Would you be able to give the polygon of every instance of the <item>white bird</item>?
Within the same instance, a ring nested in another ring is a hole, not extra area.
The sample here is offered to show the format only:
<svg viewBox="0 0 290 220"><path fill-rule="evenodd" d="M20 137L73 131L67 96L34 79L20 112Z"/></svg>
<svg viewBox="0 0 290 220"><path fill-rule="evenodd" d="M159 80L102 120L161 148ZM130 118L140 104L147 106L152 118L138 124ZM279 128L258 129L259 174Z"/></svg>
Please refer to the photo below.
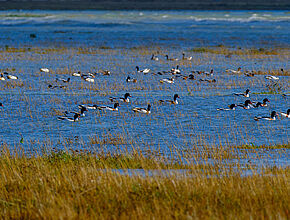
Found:
<svg viewBox="0 0 290 220"><path fill-rule="evenodd" d="M0 79L1 81L5 81L6 80L2 73L1 72Z"/></svg>
<svg viewBox="0 0 290 220"><path fill-rule="evenodd" d="M273 80L279 80L279 77L274 76L270 75L269 76L265 76L266 79Z"/></svg>
<svg viewBox="0 0 290 220"><path fill-rule="evenodd" d="M241 68L240 66L237 70L227 69L226 72L230 72L236 74L241 74Z"/></svg>
<svg viewBox="0 0 290 220"><path fill-rule="evenodd" d="M47 68L40 68L41 73L42 72L49 73L51 71Z"/></svg>
<svg viewBox="0 0 290 220"><path fill-rule="evenodd" d="M14 79L12 80L18 79L18 77L10 74L6 72L4 72L4 75L6 75L7 79Z"/></svg>
<svg viewBox="0 0 290 220"><path fill-rule="evenodd" d="M174 83L174 78L169 78L171 79L162 79L161 78L160 83L165 83L163 82L167 83L172 84Z"/></svg>
<svg viewBox="0 0 290 220"><path fill-rule="evenodd" d="M81 75L81 78L86 81L88 82L92 82L93 84L94 80L94 79L89 77L85 75Z"/></svg>
<svg viewBox="0 0 290 220"><path fill-rule="evenodd" d="M72 76L81 77L81 75L82 75L80 71L72 73Z"/></svg>

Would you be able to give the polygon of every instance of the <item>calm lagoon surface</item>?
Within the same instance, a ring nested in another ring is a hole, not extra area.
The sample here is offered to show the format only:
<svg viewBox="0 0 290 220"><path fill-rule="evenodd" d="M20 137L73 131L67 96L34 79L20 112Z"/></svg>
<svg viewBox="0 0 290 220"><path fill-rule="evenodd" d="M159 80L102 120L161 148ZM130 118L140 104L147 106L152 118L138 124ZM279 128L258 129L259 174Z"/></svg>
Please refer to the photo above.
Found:
<svg viewBox="0 0 290 220"><path fill-rule="evenodd" d="M289 144L289 118L279 118L275 121L254 121L254 116L269 116L272 111L285 112L289 109L290 98L281 94L289 94L289 81L290 11L0 11L0 71L16 75L20 79L0 81L0 101L4 105L0 113L0 143L12 148L21 146L28 151L34 148L55 148L90 149L113 152L135 148L142 150L156 151L171 158L173 149L183 152L193 149L217 148L223 146L251 145L255 146ZM60 121L56 119L66 111L78 111L78 104L90 105L94 104L113 106L108 97L122 97L128 91L131 95L130 103L120 103L119 112L90 110L78 122ZM259 159L255 163L262 164L289 165L289 149L266 150L261 147ZM155 73L170 70L178 64L183 76L188 76L193 71L209 71L214 68L214 75L196 74L194 80L185 80L181 77L176 77L174 84L159 83L160 79L172 77L168 73L161 75ZM231 104L243 103L247 99L254 101L261 101L267 97L270 101L267 107L246 109L239 107L234 111L217 111L217 108L226 108ZM85 74L89 72L99 73L103 70L109 70L111 75L96 74L94 83L86 82L79 77L72 76L73 72L80 71ZM146 107L149 102L152 106L151 115L139 114L132 111L133 106ZM171 99L176 92L180 97L178 105L160 104L159 99ZM265 75L280 72L282 67L283 72L277 74L279 81L266 80ZM234 96L233 93L245 92L246 88L251 90L250 98ZM151 72L145 75L136 71L137 64L141 69L150 68ZM66 78L71 77L70 83L56 82L56 78ZM261 72L253 77L244 76L245 71ZM232 74L225 69L237 70L239 66L242 70L242 74ZM183 51L188 56L194 57L191 61L181 60ZM127 75L137 79L137 83L126 83ZM168 61L165 57L166 53L171 57L177 57L180 61ZM64 85L64 88L49 89L48 85ZM43 73L38 70L44 67L49 68L51 73ZM247 54L238 52L255 50L258 54ZM153 53L160 58L157 62L150 59ZM254 163L258 151L252 154L248 152ZM199 79L216 79L214 84Z"/></svg>

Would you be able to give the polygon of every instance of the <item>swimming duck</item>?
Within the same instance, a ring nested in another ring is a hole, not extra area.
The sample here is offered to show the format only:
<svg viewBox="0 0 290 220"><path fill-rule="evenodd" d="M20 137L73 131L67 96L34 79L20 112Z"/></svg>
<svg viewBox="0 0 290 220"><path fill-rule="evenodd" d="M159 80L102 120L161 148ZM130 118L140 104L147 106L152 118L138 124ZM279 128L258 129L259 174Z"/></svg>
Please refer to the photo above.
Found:
<svg viewBox="0 0 290 220"><path fill-rule="evenodd" d="M137 79L133 78L132 79L129 75L128 77L127 75L126 82L131 82L136 83L137 81Z"/></svg>
<svg viewBox="0 0 290 220"><path fill-rule="evenodd" d="M6 72L4 72L4 75L6 75L7 79L14 79L12 80L18 79L18 77L10 74Z"/></svg>
<svg viewBox="0 0 290 220"><path fill-rule="evenodd" d="M188 79L193 80L195 79L194 75L192 74L191 73L188 77Z"/></svg>
<svg viewBox="0 0 290 220"><path fill-rule="evenodd" d="M203 81L211 83L215 83L216 81L216 79L210 79L212 80L208 79L200 79L200 81Z"/></svg>
<svg viewBox="0 0 290 220"><path fill-rule="evenodd" d="M169 56L168 55L164 56L166 57L166 60L173 61L178 61L178 59L176 58L169 58Z"/></svg>
<svg viewBox="0 0 290 220"><path fill-rule="evenodd" d="M216 109L218 110L227 111L232 110L236 110L234 109L238 106L235 104L231 104L229 107L229 109L221 108Z"/></svg>
<svg viewBox="0 0 290 220"><path fill-rule="evenodd" d="M169 78L171 79L162 79L161 78L160 83L164 83L165 82L171 84L175 83L174 82L174 78Z"/></svg>
<svg viewBox="0 0 290 220"><path fill-rule="evenodd" d="M238 96L249 97L250 95L249 96L250 91L248 88L245 93L234 93L234 95Z"/></svg>
<svg viewBox="0 0 290 220"><path fill-rule="evenodd" d="M86 81L88 82L92 82L93 84L94 80L94 79L89 77L86 75L81 75L81 78Z"/></svg>
<svg viewBox="0 0 290 220"><path fill-rule="evenodd" d="M80 71L72 73L72 76L78 77L82 77L80 76L82 75Z"/></svg>
<svg viewBox="0 0 290 220"><path fill-rule="evenodd" d="M111 75L111 72L107 70L103 70L105 71L102 71L102 75L108 76Z"/></svg>
<svg viewBox="0 0 290 220"><path fill-rule="evenodd" d="M49 83L48 88L53 89L58 87L59 86L54 86L50 84Z"/></svg>
<svg viewBox="0 0 290 220"><path fill-rule="evenodd" d="M5 81L6 80L3 74L1 72L0 77L1 82L2 81Z"/></svg>
<svg viewBox="0 0 290 220"><path fill-rule="evenodd" d="M267 102L271 103L270 102L266 97L264 100L263 98L263 103L261 105L262 107L266 107L267 106Z"/></svg>
<svg viewBox="0 0 290 220"><path fill-rule="evenodd" d="M279 115L275 112L277 111L272 111L271 116L269 117L264 116L262 117L257 117L257 116L253 119L257 121L262 119L267 120L276 120L276 116L277 116Z"/></svg>
<svg viewBox="0 0 290 220"><path fill-rule="evenodd" d="M288 108L287 113L280 112L281 116L288 118L290 118L290 108L289 110Z"/></svg>
<svg viewBox="0 0 290 220"><path fill-rule="evenodd" d="M269 76L265 76L266 79L273 80L279 80L279 77L274 76L270 75Z"/></svg>
<svg viewBox="0 0 290 220"><path fill-rule="evenodd" d="M215 70L211 69L210 72L204 72L205 75L209 76L213 76L213 71Z"/></svg>
<svg viewBox="0 0 290 220"><path fill-rule="evenodd" d="M49 73L51 71L47 68L40 68L41 73L42 72Z"/></svg>
<svg viewBox="0 0 290 220"><path fill-rule="evenodd" d="M188 61L192 60L192 57L185 57L185 53L183 53L182 60L188 60Z"/></svg>
<svg viewBox="0 0 290 220"><path fill-rule="evenodd" d="M150 114L151 110L151 106L149 103L147 109L145 108L141 108L137 107L133 108L133 111L136 112L141 113Z"/></svg>
<svg viewBox="0 0 290 220"><path fill-rule="evenodd" d="M254 105L255 108L262 107L262 103L261 102L257 102L255 106Z"/></svg>
<svg viewBox="0 0 290 220"><path fill-rule="evenodd" d="M245 109L250 109L251 106L252 108L252 102L250 100L246 100L244 104L241 104L237 105Z"/></svg>
<svg viewBox="0 0 290 220"><path fill-rule="evenodd" d="M240 66L237 70L227 69L226 72L230 72L236 74L241 74L241 68Z"/></svg>
<svg viewBox="0 0 290 220"><path fill-rule="evenodd" d="M171 104L176 104L174 105L178 104L177 98L180 98L178 94L175 94L173 98L173 100L159 100L160 104L161 103L169 102Z"/></svg>
<svg viewBox="0 0 290 220"><path fill-rule="evenodd" d="M65 120L74 122L79 120L80 114L76 113L75 113L73 118L65 116L58 117L58 120Z"/></svg>
<svg viewBox="0 0 290 220"><path fill-rule="evenodd" d="M119 111L118 110L119 103L115 103L114 106L115 107L103 106L97 106L97 109L102 110Z"/></svg>
<svg viewBox="0 0 290 220"><path fill-rule="evenodd" d="M180 74L181 72L179 68L179 65L177 65L176 68L172 68L170 72L174 75L175 74Z"/></svg>
<svg viewBox="0 0 290 220"><path fill-rule="evenodd" d="M87 106L83 105L79 105L78 108L80 109L85 108L91 110L93 110L97 109L98 106L96 105Z"/></svg>
<svg viewBox="0 0 290 220"><path fill-rule="evenodd" d="M118 98L111 97L109 98L111 102L114 102L118 99L123 102L129 103L130 102L129 97L133 97L128 93L125 93L124 97Z"/></svg>
<svg viewBox="0 0 290 220"><path fill-rule="evenodd" d="M56 85L54 86L50 84L49 83L48 88L52 89L59 88L64 89L67 87L65 86L60 86Z"/></svg>
<svg viewBox="0 0 290 220"><path fill-rule="evenodd" d="M0 107L4 107L5 106L1 103L0 102Z"/></svg>
<svg viewBox="0 0 290 220"><path fill-rule="evenodd" d="M143 69L145 70L140 70L139 66L136 66L136 68L137 72L146 74L150 72L150 69L149 68Z"/></svg>
<svg viewBox="0 0 290 220"><path fill-rule="evenodd" d="M254 77L256 75L252 72L247 72L243 74L246 76L249 77Z"/></svg>
<svg viewBox="0 0 290 220"><path fill-rule="evenodd" d="M153 54L152 55L151 60L158 61L160 59L158 57Z"/></svg>
<svg viewBox="0 0 290 220"><path fill-rule="evenodd" d="M68 80L61 78L57 78L56 81L63 81L61 82L66 83L70 82L70 78L66 79Z"/></svg>
<svg viewBox="0 0 290 220"><path fill-rule="evenodd" d="M72 111L70 112L66 111L64 112L66 117L67 116L70 114L78 114L82 117L86 116L85 115L85 112L88 111L86 107L85 106L81 106L81 109L79 105L80 110L80 114L79 112Z"/></svg>

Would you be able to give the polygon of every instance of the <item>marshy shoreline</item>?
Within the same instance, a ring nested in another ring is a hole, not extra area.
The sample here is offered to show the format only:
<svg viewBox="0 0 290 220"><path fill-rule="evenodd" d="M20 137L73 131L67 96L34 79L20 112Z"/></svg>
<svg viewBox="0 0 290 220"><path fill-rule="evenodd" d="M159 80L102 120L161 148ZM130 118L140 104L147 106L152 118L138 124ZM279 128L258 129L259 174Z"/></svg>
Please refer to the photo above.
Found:
<svg viewBox="0 0 290 220"><path fill-rule="evenodd" d="M234 218L238 216L242 219L255 218L264 218L269 219L274 218L289 219L289 197L284 195L289 195L289 167L280 167L264 168L258 172L254 166L249 165L248 169L252 171L251 175L242 175L243 168L239 167L239 173L227 166L220 164L212 165L171 163L167 163L157 158L146 158L141 153L117 155L95 155L88 153L67 152L63 151L53 152L41 156L37 155L29 157L17 152L10 151L2 145L0 159L0 215L1 219L18 218L86 218L92 219L149 218L164 218L169 219L182 218L208 219L217 218ZM126 174L127 169L144 169L145 176L139 173L132 175ZM150 170L154 170L158 175L150 175ZM186 169L187 173L183 172L177 173L181 169ZM165 175L159 174L167 170Z"/></svg>

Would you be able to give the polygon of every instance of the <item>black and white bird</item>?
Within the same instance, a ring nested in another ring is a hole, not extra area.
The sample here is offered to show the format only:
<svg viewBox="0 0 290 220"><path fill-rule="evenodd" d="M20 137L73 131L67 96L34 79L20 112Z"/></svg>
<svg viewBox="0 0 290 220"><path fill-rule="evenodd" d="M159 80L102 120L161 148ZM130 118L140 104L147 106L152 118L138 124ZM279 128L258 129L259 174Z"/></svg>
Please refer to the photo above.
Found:
<svg viewBox="0 0 290 220"><path fill-rule="evenodd" d="M185 57L185 53L183 53L182 60L188 60L188 61L192 60L192 56L190 57Z"/></svg>
<svg viewBox="0 0 290 220"><path fill-rule="evenodd" d="M114 106L115 107L103 106L97 106L97 109L102 110L117 111L118 111L118 109L119 103L115 103Z"/></svg>
<svg viewBox="0 0 290 220"><path fill-rule="evenodd" d="M176 68L172 68L170 72L174 75L175 74L180 74L181 72L179 68L179 65L177 65Z"/></svg>
<svg viewBox="0 0 290 220"><path fill-rule="evenodd" d="M290 108L289 110L288 108L287 113L280 112L281 116L288 118L290 118Z"/></svg>
<svg viewBox="0 0 290 220"><path fill-rule="evenodd" d="M248 88L245 92L246 93L235 93L233 94L237 96L250 97L250 93L249 95L250 91Z"/></svg>
<svg viewBox="0 0 290 220"><path fill-rule="evenodd" d="M18 77L10 74L6 72L4 72L4 75L6 75L7 79L11 79L15 80L19 78Z"/></svg>
<svg viewBox="0 0 290 220"><path fill-rule="evenodd" d="M146 108L143 108L137 107L133 108L134 113L135 112L149 114L151 113L151 106L149 103L146 110Z"/></svg>
<svg viewBox="0 0 290 220"><path fill-rule="evenodd" d="M148 68L146 68L142 70L140 70L139 66L136 66L136 69L138 73L142 73L146 74L150 72L150 69Z"/></svg>
<svg viewBox="0 0 290 220"><path fill-rule="evenodd" d="M272 111L271 116L269 117L266 116L258 117L257 116L253 119L257 121L258 121L262 119L265 120L276 120L276 116L277 116L279 115L275 112L277 111Z"/></svg>
<svg viewBox="0 0 290 220"><path fill-rule="evenodd" d="M160 59L158 57L153 54L152 55L151 60L158 61Z"/></svg>
<svg viewBox="0 0 290 220"><path fill-rule="evenodd" d="M40 72L50 73L49 72L51 71L47 68L40 68Z"/></svg>
<svg viewBox="0 0 290 220"><path fill-rule="evenodd" d="M173 100L159 100L160 103L167 103L174 104L174 105L178 104L178 102L177 98L180 98L178 94L175 94L173 98Z"/></svg>
<svg viewBox="0 0 290 220"><path fill-rule="evenodd" d="M238 104L238 106L243 108L244 109L249 109L254 106L251 105L253 104L250 100L246 100L244 104Z"/></svg>
<svg viewBox="0 0 290 220"><path fill-rule="evenodd" d="M162 80L161 78L160 83L166 83L173 84L174 82L174 78L165 79L167 78L163 79Z"/></svg>
<svg viewBox="0 0 290 220"><path fill-rule="evenodd" d="M171 61L178 61L178 59L176 58L169 58L169 56L168 55L164 56L166 57L166 60Z"/></svg>
<svg viewBox="0 0 290 220"><path fill-rule="evenodd" d="M236 110L234 109L238 106L236 104L232 104L228 106L230 107L228 108L219 108L216 110L225 111Z"/></svg>
<svg viewBox="0 0 290 220"><path fill-rule="evenodd" d="M56 81L60 81L64 83L66 83L70 82L70 78L65 79L61 78L56 78Z"/></svg>
<svg viewBox="0 0 290 220"><path fill-rule="evenodd" d="M133 78L132 79L129 75L128 77L127 75L126 82L131 82L136 83L137 81L137 79Z"/></svg>
<svg viewBox="0 0 290 220"><path fill-rule="evenodd" d="M117 98L113 97L111 97L109 98L111 102L117 102L115 101L119 100L123 102L129 103L130 101L129 97L133 97L128 93L125 93L124 97Z"/></svg>
<svg viewBox="0 0 290 220"><path fill-rule="evenodd" d="M69 121L74 122L79 120L80 114L76 113L75 113L73 117L63 116L58 117L58 120L65 120Z"/></svg>

